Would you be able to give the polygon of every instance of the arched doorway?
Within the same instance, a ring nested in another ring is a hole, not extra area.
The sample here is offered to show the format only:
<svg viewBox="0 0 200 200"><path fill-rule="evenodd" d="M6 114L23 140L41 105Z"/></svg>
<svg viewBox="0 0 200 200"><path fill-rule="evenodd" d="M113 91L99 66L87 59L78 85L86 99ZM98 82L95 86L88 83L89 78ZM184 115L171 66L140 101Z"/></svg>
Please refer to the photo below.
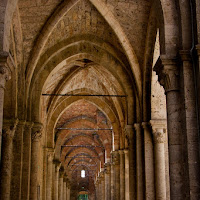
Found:
<svg viewBox="0 0 200 200"><path fill-rule="evenodd" d="M80 191L82 192L79 192L78 199L76 200L89 200L88 196L88 192L84 191Z"/></svg>

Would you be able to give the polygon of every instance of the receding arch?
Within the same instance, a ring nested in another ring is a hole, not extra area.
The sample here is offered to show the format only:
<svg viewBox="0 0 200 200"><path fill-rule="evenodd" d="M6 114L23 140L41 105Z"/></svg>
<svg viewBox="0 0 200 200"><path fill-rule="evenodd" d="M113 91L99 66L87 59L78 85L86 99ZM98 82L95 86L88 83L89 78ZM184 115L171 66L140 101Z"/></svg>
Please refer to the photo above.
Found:
<svg viewBox="0 0 200 200"><path fill-rule="evenodd" d="M48 132L47 145L50 146L54 147L54 131L55 125L62 114L71 104L79 100L85 99L98 107L107 117L110 121L112 125L114 134L115 134L116 141L118 141L116 144L115 142L116 148L119 148L118 140L119 128L119 124L117 116L115 115L109 105L107 104L99 98L95 97L79 97L75 96L75 97L64 98L66 99L60 103L57 108L52 115L51 119L49 119L47 127L48 127L46 131Z"/></svg>
<svg viewBox="0 0 200 200"><path fill-rule="evenodd" d="M134 110L133 105L134 98L135 92L133 95L133 89L131 86L131 80L129 76L124 70L120 64L116 64L119 62L116 60L109 54L102 49L97 46L95 48L99 49L100 52L101 50L101 56L96 55L92 55L96 52L92 51L93 47L87 42L81 42L79 47L77 42L76 44L76 48L70 54L70 49L74 47L70 44L68 48L61 49L62 51L55 55L51 52L52 58L50 57L48 62L44 65L44 63L42 67L40 64L40 72L43 74L37 73L37 74L36 78L34 79L38 81L32 81L31 92L29 96L34 99L29 99L30 104L31 103L35 103L33 104L38 106L39 107L29 105L29 109L30 111L33 107L32 114L29 110L29 114L33 115L28 117L31 118L35 121L40 121L39 117L40 115L40 107L39 109L40 103L40 99L42 91L42 88L48 76L55 66L56 66L62 61L65 59L78 58L88 58L93 61L97 63L111 71L111 73L115 76L117 80L121 82L121 85L124 85L123 88L126 92L124 93L129 94L128 98L129 108L133 108L133 109L129 110L131 113L129 115L130 122L133 118L133 112ZM34 88L37 88L36 92L34 92L34 97L32 94Z"/></svg>
<svg viewBox="0 0 200 200"><path fill-rule="evenodd" d="M137 58L135 53L130 43L121 26L107 6L106 4L97 0L93 0L95 1L90 1L97 9L105 19L107 22L111 27L117 36L123 47L131 65L136 84L137 89L139 94L140 94L139 96L141 96L141 88L142 87L141 80L141 72ZM27 75L26 77L28 89L29 89L30 82L37 63L38 61L43 48L46 43L49 36L50 35L57 24L62 18L79 0L74 1L76 2L68 1L64 1L57 9L53 14L41 31L41 33L37 39L36 45L35 45L32 53L32 57L30 58L29 63L27 69Z"/></svg>

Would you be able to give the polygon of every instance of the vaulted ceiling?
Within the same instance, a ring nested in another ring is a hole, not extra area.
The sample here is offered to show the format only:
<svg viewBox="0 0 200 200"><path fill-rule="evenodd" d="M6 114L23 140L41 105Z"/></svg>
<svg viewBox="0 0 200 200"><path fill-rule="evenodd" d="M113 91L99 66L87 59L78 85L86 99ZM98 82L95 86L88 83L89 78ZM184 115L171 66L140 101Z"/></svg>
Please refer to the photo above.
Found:
<svg viewBox="0 0 200 200"><path fill-rule="evenodd" d="M137 98L141 97L142 85L142 72L147 49L146 50L149 21L151 17L152 2L148 0L132 1L134 0L120 1L71 0L67 1L53 0L19 0L13 19L10 37L11 38L10 47L11 53L19 67L19 74L25 74L25 82L20 84L28 100L22 103L28 107L27 119L44 122L46 134L44 140L46 146L55 148L55 159L60 160L74 188L78 190L83 187L87 190L94 190L94 179L104 166L104 163L110 160L112 150L121 148L128 144L128 136L124 134L124 124L134 121L137 111L135 107ZM80 179L80 173L82 169L86 170L86 179Z"/></svg>

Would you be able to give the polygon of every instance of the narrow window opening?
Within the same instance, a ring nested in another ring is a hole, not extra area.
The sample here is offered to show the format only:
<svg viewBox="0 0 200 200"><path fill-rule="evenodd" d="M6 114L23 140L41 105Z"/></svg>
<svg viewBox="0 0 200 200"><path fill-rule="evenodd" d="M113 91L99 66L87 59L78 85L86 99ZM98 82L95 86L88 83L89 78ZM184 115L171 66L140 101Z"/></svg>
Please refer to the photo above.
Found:
<svg viewBox="0 0 200 200"><path fill-rule="evenodd" d="M81 170L81 177L84 178L85 178L85 170Z"/></svg>

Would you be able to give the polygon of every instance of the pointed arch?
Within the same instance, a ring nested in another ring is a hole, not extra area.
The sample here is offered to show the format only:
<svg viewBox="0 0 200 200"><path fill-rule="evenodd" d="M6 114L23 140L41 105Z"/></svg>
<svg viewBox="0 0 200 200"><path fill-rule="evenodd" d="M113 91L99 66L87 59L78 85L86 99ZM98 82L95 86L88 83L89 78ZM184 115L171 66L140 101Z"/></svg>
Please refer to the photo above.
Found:
<svg viewBox="0 0 200 200"><path fill-rule="evenodd" d="M74 0L76 1L69 0L71 1L64 1L57 9L53 14L48 21L44 26L41 32L41 33L37 39L36 43L33 48L32 55L29 61L27 68L26 76L27 88L27 95L28 93L29 87L32 77L33 74L41 53L50 35L58 23L67 12L80 1L78 0ZM140 97L142 92L141 87L142 89L141 78L141 73L138 61L135 53L130 43L121 26L110 10L106 4L97 0L90 0L90 1L96 8L104 18L111 27L117 36L121 44L124 49L132 68L133 74L135 79L136 85L137 90Z"/></svg>

